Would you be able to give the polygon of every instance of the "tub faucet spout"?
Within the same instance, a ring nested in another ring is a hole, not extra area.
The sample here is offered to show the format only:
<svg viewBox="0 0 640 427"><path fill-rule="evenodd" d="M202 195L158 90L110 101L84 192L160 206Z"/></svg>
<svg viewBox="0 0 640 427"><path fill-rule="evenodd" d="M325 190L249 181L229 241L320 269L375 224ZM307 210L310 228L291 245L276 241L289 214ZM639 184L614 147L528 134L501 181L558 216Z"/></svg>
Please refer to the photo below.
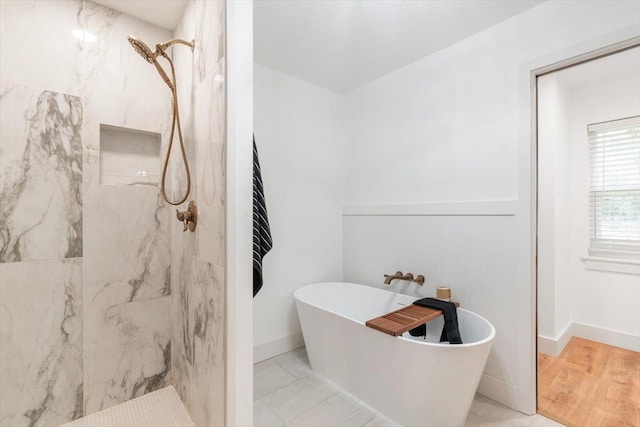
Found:
<svg viewBox="0 0 640 427"><path fill-rule="evenodd" d="M394 275L390 275L384 274L385 279L384 284L386 285L390 285L391 281L395 279L411 281L415 280L412 273L403 274L401 271L397 271Z"/></svg>

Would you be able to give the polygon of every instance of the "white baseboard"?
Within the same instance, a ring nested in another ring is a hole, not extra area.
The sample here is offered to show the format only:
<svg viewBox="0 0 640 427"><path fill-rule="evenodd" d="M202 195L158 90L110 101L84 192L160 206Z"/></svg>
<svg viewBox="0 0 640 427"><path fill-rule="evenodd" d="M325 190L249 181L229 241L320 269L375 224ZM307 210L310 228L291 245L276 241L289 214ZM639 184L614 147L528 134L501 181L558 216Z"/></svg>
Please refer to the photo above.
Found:
<svg viewBox="0 0 640 427"><path fill-rule="evenodd" d="M572 323L572 335L578 337L634 351L640 352L640 336L619 331L580 323Z"/></svg>
<svg viewBox="0 0 640 427"><path fill-rule="evenodd" d="M574 336L573 328L576 323L570 323L561 334L558 339L542 336L543 335L538 336L538 352L550 355L556 357L558 357L568 343L571 337Z"/></svg>
<svg viewBox="0 0 640 427"><path fill-rule="evenodd" d="M304 342L302 332L298 332L288 336L261 344L254 346L254 363L260 362L298 348L304 346Z"/></svg>
<svg viewBox="0 0 640 427"><path fill-rule="evenodd" d="M551 338L542 336L538 336L538 351L555 357L559 356L562 351L569 341L571 337L577 337L594 341L638 352L640 349L640 336L606 328L574 322L572 322L565 330L558 339Z"/></svg>
<svg viewBox="0 0 640 427"><path fill-rule="evenodd" d="M557 356L556 351L557 353L556 346L556 340L551 338L540 335L538 335L537 340L537 352L553 356Z"/></svg>
<svg viewBox="0 0 640 427"><path fill-rule="evenodd" d="M477 392L482 395L520 412L522 410L516 407L515 397L517 393L515 386L504 381L488 375L483 373Z"/></svg>

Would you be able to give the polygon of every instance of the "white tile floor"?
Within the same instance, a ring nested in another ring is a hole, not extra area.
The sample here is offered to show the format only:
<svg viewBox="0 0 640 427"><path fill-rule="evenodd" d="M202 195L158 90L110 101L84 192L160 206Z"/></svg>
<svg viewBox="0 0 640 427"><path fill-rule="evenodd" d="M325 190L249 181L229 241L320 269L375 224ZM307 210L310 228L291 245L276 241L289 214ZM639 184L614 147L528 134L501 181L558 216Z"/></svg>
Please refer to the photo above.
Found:
<svg viewBox="0 0 640 427"><path fill-rule="evenodd" d="M397 425L368 406L344 392L312 371L309 364L305 349L302 348L254 365L254 427L398 427ZM562 425L539 415L527 416L477 394L465 425L472 427L550 427Z"/></svg>

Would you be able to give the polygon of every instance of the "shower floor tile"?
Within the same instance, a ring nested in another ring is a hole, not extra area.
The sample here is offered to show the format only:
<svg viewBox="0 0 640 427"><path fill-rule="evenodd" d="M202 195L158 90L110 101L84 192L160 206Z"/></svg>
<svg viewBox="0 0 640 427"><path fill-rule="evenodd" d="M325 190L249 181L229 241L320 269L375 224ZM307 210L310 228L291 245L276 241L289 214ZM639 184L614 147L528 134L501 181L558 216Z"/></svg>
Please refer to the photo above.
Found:
<svg viewBox="0 0 640 427"><path fill-rule="evenodd" d="M305 349L301 348L254 365L254 427L399 427L398 425L359 400L341 390L311 370ZM470 427L561 427L561 425L540 415L528 416L508 408L481 395L476 395L465 426Z"/></svg>
<svg viewBox="0 0 640 427"><path fill-rule="evenodd" d="M195 427L174 388L172 386L156 391L96 413L87 416L66 424L60 427L133 427Z"/></svg>

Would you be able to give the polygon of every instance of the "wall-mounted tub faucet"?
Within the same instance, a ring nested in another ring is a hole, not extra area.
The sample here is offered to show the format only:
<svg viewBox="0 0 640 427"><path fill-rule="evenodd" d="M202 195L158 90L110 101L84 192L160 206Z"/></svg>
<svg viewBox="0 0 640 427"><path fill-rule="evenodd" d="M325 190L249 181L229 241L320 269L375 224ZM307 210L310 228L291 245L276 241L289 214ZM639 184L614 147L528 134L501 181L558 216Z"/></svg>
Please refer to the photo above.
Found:
<svg viewBox="0 0 640 427"><path fill-rule="evenodd" d="M384 275L385 279L384 284L389 285L393 279L412 281L413 279L413 274L409 273L405 275L400 271L398 271L393 275L388 275L386 274Z"/></svg>
<svg viewBox="0 0 640 427"><path fill-rule="evenodd" d="M386 285L390 285L392 280L396 279L400 280L413 281L420 285L424 284L425 279L423 275L418 275L415 279L412 273L403 274L401 271L397 271L394 275L384 275L385 279L384 284Z"/></svg>

